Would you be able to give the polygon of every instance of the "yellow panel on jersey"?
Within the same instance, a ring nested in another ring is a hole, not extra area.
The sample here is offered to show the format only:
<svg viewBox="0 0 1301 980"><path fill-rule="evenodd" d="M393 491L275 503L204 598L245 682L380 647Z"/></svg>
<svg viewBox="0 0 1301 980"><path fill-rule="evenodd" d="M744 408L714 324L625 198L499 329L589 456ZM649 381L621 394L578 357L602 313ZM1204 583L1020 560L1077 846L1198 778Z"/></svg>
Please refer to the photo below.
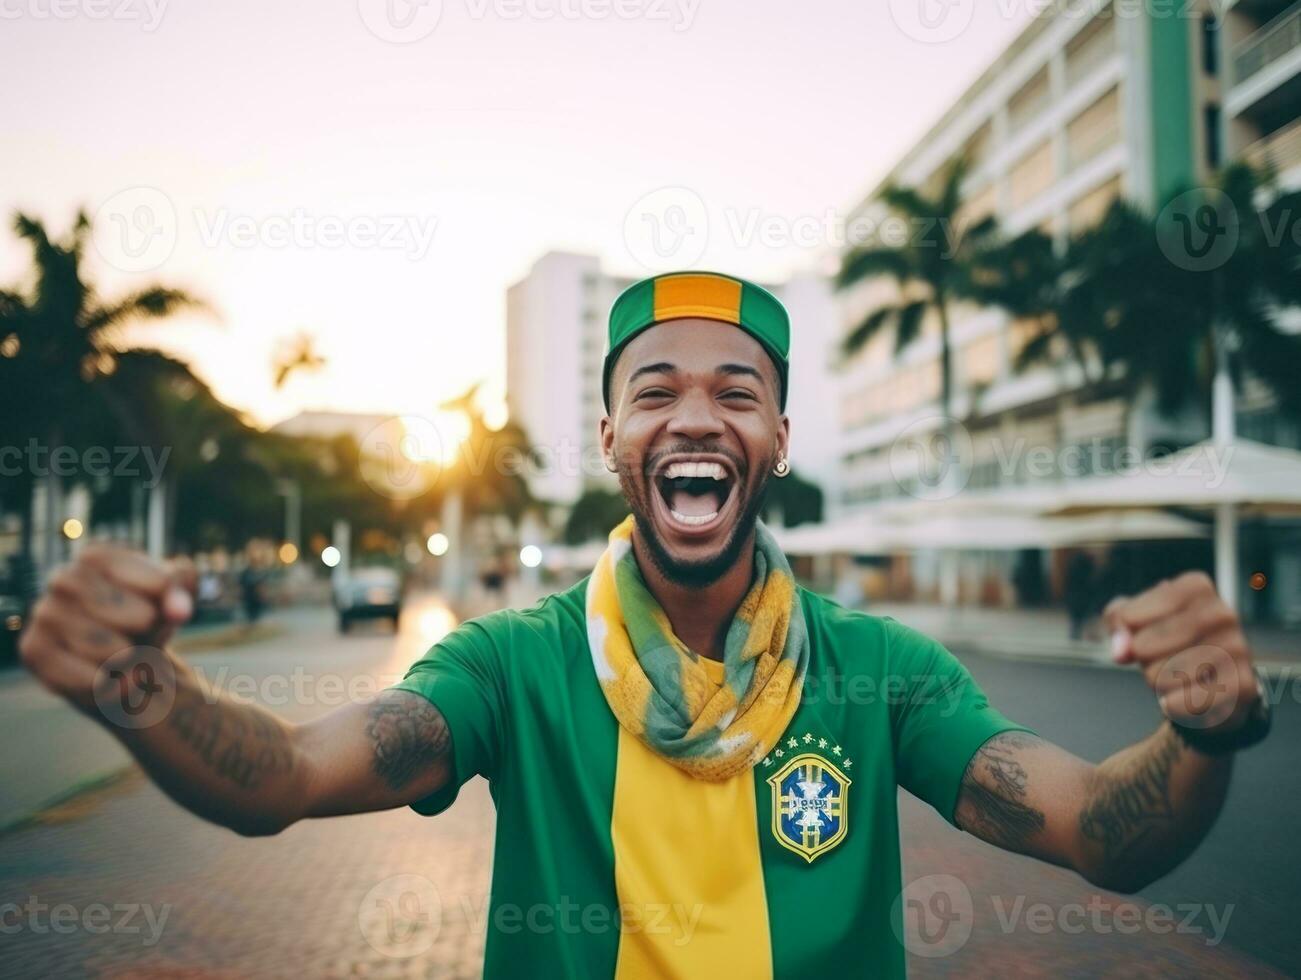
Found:
<svg viewBox="0 0 1301 980"><path fill-rule="evenodd" d="M696 779L671 764L621 727L619 731L612 822L615 882L623 923L617 958L615 980L692 978L726 976L758 980L774 975L753 773L746 771L721 782Z"/></svg>

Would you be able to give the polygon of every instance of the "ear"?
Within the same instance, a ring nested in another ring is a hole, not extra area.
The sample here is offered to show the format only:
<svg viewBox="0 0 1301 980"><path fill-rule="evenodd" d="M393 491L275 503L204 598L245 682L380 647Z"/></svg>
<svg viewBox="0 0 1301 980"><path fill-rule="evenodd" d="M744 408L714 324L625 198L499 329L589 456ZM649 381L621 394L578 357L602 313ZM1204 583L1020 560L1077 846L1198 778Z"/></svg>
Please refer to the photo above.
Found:
<svg viewBox="0 0 1301 980"><path fill-rule="evenodd" d="M612 473L616 472L614 445L615 437L614 422L610 416L606 415L599 421L599 441L603 461L607 470Z"/></svg>
<svg viewBox="0 0 1301 980"><path fill-rule="evenodd" d="M790 432L790 426L789 417L783 414L779 419L776 436L776 456L789 458Z"/></svg>

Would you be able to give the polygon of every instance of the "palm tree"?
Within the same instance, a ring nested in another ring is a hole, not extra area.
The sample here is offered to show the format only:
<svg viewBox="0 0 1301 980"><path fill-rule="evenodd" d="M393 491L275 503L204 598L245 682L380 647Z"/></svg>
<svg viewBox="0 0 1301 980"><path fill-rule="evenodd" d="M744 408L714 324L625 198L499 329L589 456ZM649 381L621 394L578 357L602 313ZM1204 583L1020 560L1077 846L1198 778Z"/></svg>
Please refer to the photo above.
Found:
<svg viewBox="0 0 1301 980"><path fill-rule="evenodd" d="M968 168L960 158L943 173L941 186L933 197L918 189L888 185L879 197L893 217L903 219L909 229L908 240L900 245L874 244L856 248L847 255L835 283L841 289L879 278L893 279L898 287L899 301L874 308L842 341L842 358L848 360L885 328L894 330L896 355L917 340L928 312L934 314L939 325L940 347L941 408L947 430L952 424L953 382L950 307L955 300L971 296L980 255L993 244L998 225L992 217L968 224L961 219L962 185Z"/></svg>
<svg viewBox="0 0 1301 980"><path fill-rule="evenodd" d="M120 399L106 398L102 381L135 353L126 346L125 329L135 321L165 318L184 308L204 305L186 291L154 284L106 301L85 278L82 262L92 226L85 212L79 212L70 233L61 241L52 240L42 222L19 212L14 218L14 232L32 248L33 270L28 288L6 291L0 301L0 410L6 441L44 440L48 450L58 446L99 405L119 415L124 425L129 424L130 408ZM23 562L30 567L32 548L32 491L36 475L25 468L18 489L22 526L20 552ZM52 476L47 482L47 538L44 557L48 564L55 558L55 537L51 519L58 511L58 483Z"/></svg>
<svg viewBox="0 0 1301 980"><path fill-rule="evenodd" d="M273 360L274 386L278 389L282 388L293 374L300 372L315 372L323 368L327 362L325 357L319 354L315 347L315 339L308 333L304 331L284 342Z"/></svg>
<svg viewBox="0 0 1301 980"><path fill-rule="evenodd" d="M1192 400L1208 414L1213 378L1224 369L1238 383L1247 371L1273 390L1285 412L1301 412L1301 338L1280 328L1280 313L1301 304L1301 256L1292 227L1301 206L1301 192L1279 196L1260 208L1261 178L1244 164L1227 168L1210 194L1180 195L1157 217L1117 200L1098 225L1077 236L1061 254L1044 235L1034 231L988 253L977 296L1040 326L1017 360L1017 369L1051 361L1059 339L1084 368L1086 381L1098 381L1108 368L1118 368L1129 391L1150 386L1162 411L1174 412ZM1215 241L1208 239L1205 263L1185 247L1180 215L1195 217L1206 228L1236 235L1236 245L1211 254Z"/></svg>

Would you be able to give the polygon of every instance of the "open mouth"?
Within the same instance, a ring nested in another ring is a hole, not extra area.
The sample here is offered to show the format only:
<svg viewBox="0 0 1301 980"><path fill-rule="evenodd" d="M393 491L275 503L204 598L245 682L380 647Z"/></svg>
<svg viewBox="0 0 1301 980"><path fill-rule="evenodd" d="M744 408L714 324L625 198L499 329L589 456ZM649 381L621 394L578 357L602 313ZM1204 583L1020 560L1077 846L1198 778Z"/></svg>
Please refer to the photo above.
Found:
<svg viewBox="0 0 1301 980"><path fill-rule="evenodd" d="M693 535L711 532L724 523L736 496L738 480L730 464L720 459L695 459L669 459L653 479L663 511L662 515L669 526L680 533Z"/></svg>

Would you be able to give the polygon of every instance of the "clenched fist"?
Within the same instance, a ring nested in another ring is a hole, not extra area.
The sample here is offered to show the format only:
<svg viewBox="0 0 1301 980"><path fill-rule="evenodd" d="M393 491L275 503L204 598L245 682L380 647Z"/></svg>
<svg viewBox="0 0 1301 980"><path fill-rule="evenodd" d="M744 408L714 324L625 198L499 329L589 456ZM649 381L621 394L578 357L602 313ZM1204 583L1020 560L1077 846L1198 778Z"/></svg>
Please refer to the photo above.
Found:
<svg viewBox="0 0 1301 980"><path fill-rule="evenodd" d="M46 686L90 713L112 701L114 686L127 690L124 680L129 672L154 671L154 665L140 651L152 651L157 659L165 656L161 651L178 625L189 619L193 610L194 567L187 561L159 564L130 549L110 544L91 544L84 548L76 560L52 574L46 592L34 609L32 621L21 642L22 661ZM133 702L123 700L129 713Z"/></svg>
<svg viewBox="0 0 1301 980"><path fill-rule="evenodd" d="M1218 595L1210 577L1195 571L1161 583L1136 597L1115 598L1105 609L1102 617L1112 635L1113 655L1117 663L1136 663L1158 697L1163 714L1174 724L1211 733L1232 731L1242 723L1260 695L1250 652L1237 615Z"/></svg>

